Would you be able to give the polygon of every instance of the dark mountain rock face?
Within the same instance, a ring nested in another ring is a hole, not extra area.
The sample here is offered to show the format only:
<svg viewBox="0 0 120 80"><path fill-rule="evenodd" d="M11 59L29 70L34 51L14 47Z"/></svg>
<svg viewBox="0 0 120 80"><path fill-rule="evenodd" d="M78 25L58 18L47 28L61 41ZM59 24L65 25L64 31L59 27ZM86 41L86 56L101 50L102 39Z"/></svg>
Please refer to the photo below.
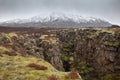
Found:
<svg viewBox="0 0 120 80"><path fill-rule="evenodd" d="M50 63L56 68L59 70L64 71L69 71L73 70L78 71L83 78L85 80L119 80L120 78L119 76L120 74L120 29L118 28L108 28L98 29L88 28L86 29L83 28L79 29L59 29L49 30L45 32L52 32L48 34L44 33L28 33L30 34L25 33L21 34L21 32L11 33L0 33L0 46L4 46L10 48L11 46L13 54L13 52L17 54L16 52L21 53L22 56L32 55L33 56L44 59ZM17 37L16 35L17 33Z"/></svg>

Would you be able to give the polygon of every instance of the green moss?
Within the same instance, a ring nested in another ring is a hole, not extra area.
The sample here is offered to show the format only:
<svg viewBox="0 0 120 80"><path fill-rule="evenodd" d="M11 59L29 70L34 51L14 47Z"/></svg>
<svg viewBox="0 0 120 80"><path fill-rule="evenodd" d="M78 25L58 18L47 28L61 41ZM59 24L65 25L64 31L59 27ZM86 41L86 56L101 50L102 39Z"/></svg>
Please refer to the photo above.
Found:
<svg viewBox="0 0 120 80"><path fill-rule="evenodd" d="M120 79L119 75L115 74L106 74L105 76L101 77L101 80L120 80Z"/></svg>
<svg viewBox="0 0 120 80"><path fill-rule="evenodd" d="M63 59L64 61L68 61L70 59L66 56L64 56Z"/></svg>
<svg viewBox="0 0 120 80"><path fill-rule="evenodd" d="M71 61L74 61L74 58L72 56L68 59Z"/></svg>
<svg viewBox="0 0 120 80"><path fill-rule="evenodd" d="M79 70L78 68L80 74L88 74L93 71L94 71L94 68L90 67L89 68L89 64L83 61L81 61L78 63L79 67L78 66Z"/></svg>
<svg viewBox="0 0 120 80"><path fill-rule="evenodd" d="M104 44L108 46L118 47L119 46L119 42L113 42L105 41L105 43Z"/></svg>
<svg viewBox="0 0 120 80"><path fill-rule="evenodd" d="M96 37L96 35L95 34L91 34L87 36L88 38L92 39Z"/></svg>
<svg viewBox="0 0 120 80"><path fill-rule="evenodd" d="M12 32L8 34L7 34L10 38L14 37L18 37L18 35L16 33Z"/></svg>

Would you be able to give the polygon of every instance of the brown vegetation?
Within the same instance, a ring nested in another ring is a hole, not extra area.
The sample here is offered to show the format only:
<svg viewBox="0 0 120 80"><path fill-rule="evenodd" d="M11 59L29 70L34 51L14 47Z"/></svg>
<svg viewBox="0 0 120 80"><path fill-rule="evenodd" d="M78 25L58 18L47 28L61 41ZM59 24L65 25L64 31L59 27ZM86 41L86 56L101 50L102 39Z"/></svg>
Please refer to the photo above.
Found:
<svg viewBox="0 0 120 80"><path fill-rule="evenodd" d="M47 78L50 80L60 80L58 76L56 75L52 75Z"/></svg>
<svg viewBox="0 0 120 80"><path fill-rule="evenodd" d="M9 52L7 51L4 53L10 56L16 56L18 54L15 52Z"/></svg>
<svg viewBox="0 0 120 80"><path fill-rule="evenodd" d="M79 79L79 76L77 72L73 72L73 71L69 73L67 74L69 75L64 76L69 79L69 78L72 79Z"/></svg>
<svg viewBox="0 0 120 80"><path fill-rule="evenodd" d="M26 66L34 68L37 70L47 70L48 68L42 65L40 65L35 63L31 63Z"/></svg>

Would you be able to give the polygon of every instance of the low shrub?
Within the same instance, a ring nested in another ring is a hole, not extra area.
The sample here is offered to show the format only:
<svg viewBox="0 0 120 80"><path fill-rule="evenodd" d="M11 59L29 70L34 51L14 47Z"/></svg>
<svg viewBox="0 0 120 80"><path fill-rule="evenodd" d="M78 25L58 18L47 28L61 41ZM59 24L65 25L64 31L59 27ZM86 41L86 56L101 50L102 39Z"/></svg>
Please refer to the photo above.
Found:
<svg viewBox="0 0 120 80"><path fill-rule="evenodd" d="M48 68L42 65L40 65L35 63L31 63L26 66L34 68L37 70L47 70Z"/></svg>
<svg viewBox="0 0 120 80"><path fill-rule="evenodd" d="M16 56L17 54L17 53L13 51L14 52L9 52L7 51L4 53L10 56Z"/></svg>
<svg viewBox="0 0 120 80"><path fill-rule="evenodd" d="M79 74L77 72L73 72L73 71L69 73L67 73L69 74L65 76L66 78L75 79L79 79Z"/></svg>
<svg viewBox="0 0 120 80"><path fill-rule="evenodd" d="M55 75L52 75L48 77L48 80L60 80L60 78L59 77Z"/></svg>

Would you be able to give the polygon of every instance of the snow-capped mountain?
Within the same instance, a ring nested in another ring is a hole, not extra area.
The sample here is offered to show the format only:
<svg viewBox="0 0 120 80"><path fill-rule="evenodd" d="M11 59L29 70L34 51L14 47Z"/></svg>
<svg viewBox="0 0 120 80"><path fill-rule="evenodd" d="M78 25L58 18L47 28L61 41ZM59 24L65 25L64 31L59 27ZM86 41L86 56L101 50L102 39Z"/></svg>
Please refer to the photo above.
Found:
<svg viewBox="0 0 120 80"><path fill-rule="evenodd" d="M35 16L31 18L27 19L17 19L6 21L0 24L0 25L4 26L17 27L49 27L64 28L72 28L87 27L108 27L112 25L108 22L104 20L98 18L90 17L81 17L83 16L68 14L70 15L66 14L49 14L51 15L41 16Z"/></svg>

